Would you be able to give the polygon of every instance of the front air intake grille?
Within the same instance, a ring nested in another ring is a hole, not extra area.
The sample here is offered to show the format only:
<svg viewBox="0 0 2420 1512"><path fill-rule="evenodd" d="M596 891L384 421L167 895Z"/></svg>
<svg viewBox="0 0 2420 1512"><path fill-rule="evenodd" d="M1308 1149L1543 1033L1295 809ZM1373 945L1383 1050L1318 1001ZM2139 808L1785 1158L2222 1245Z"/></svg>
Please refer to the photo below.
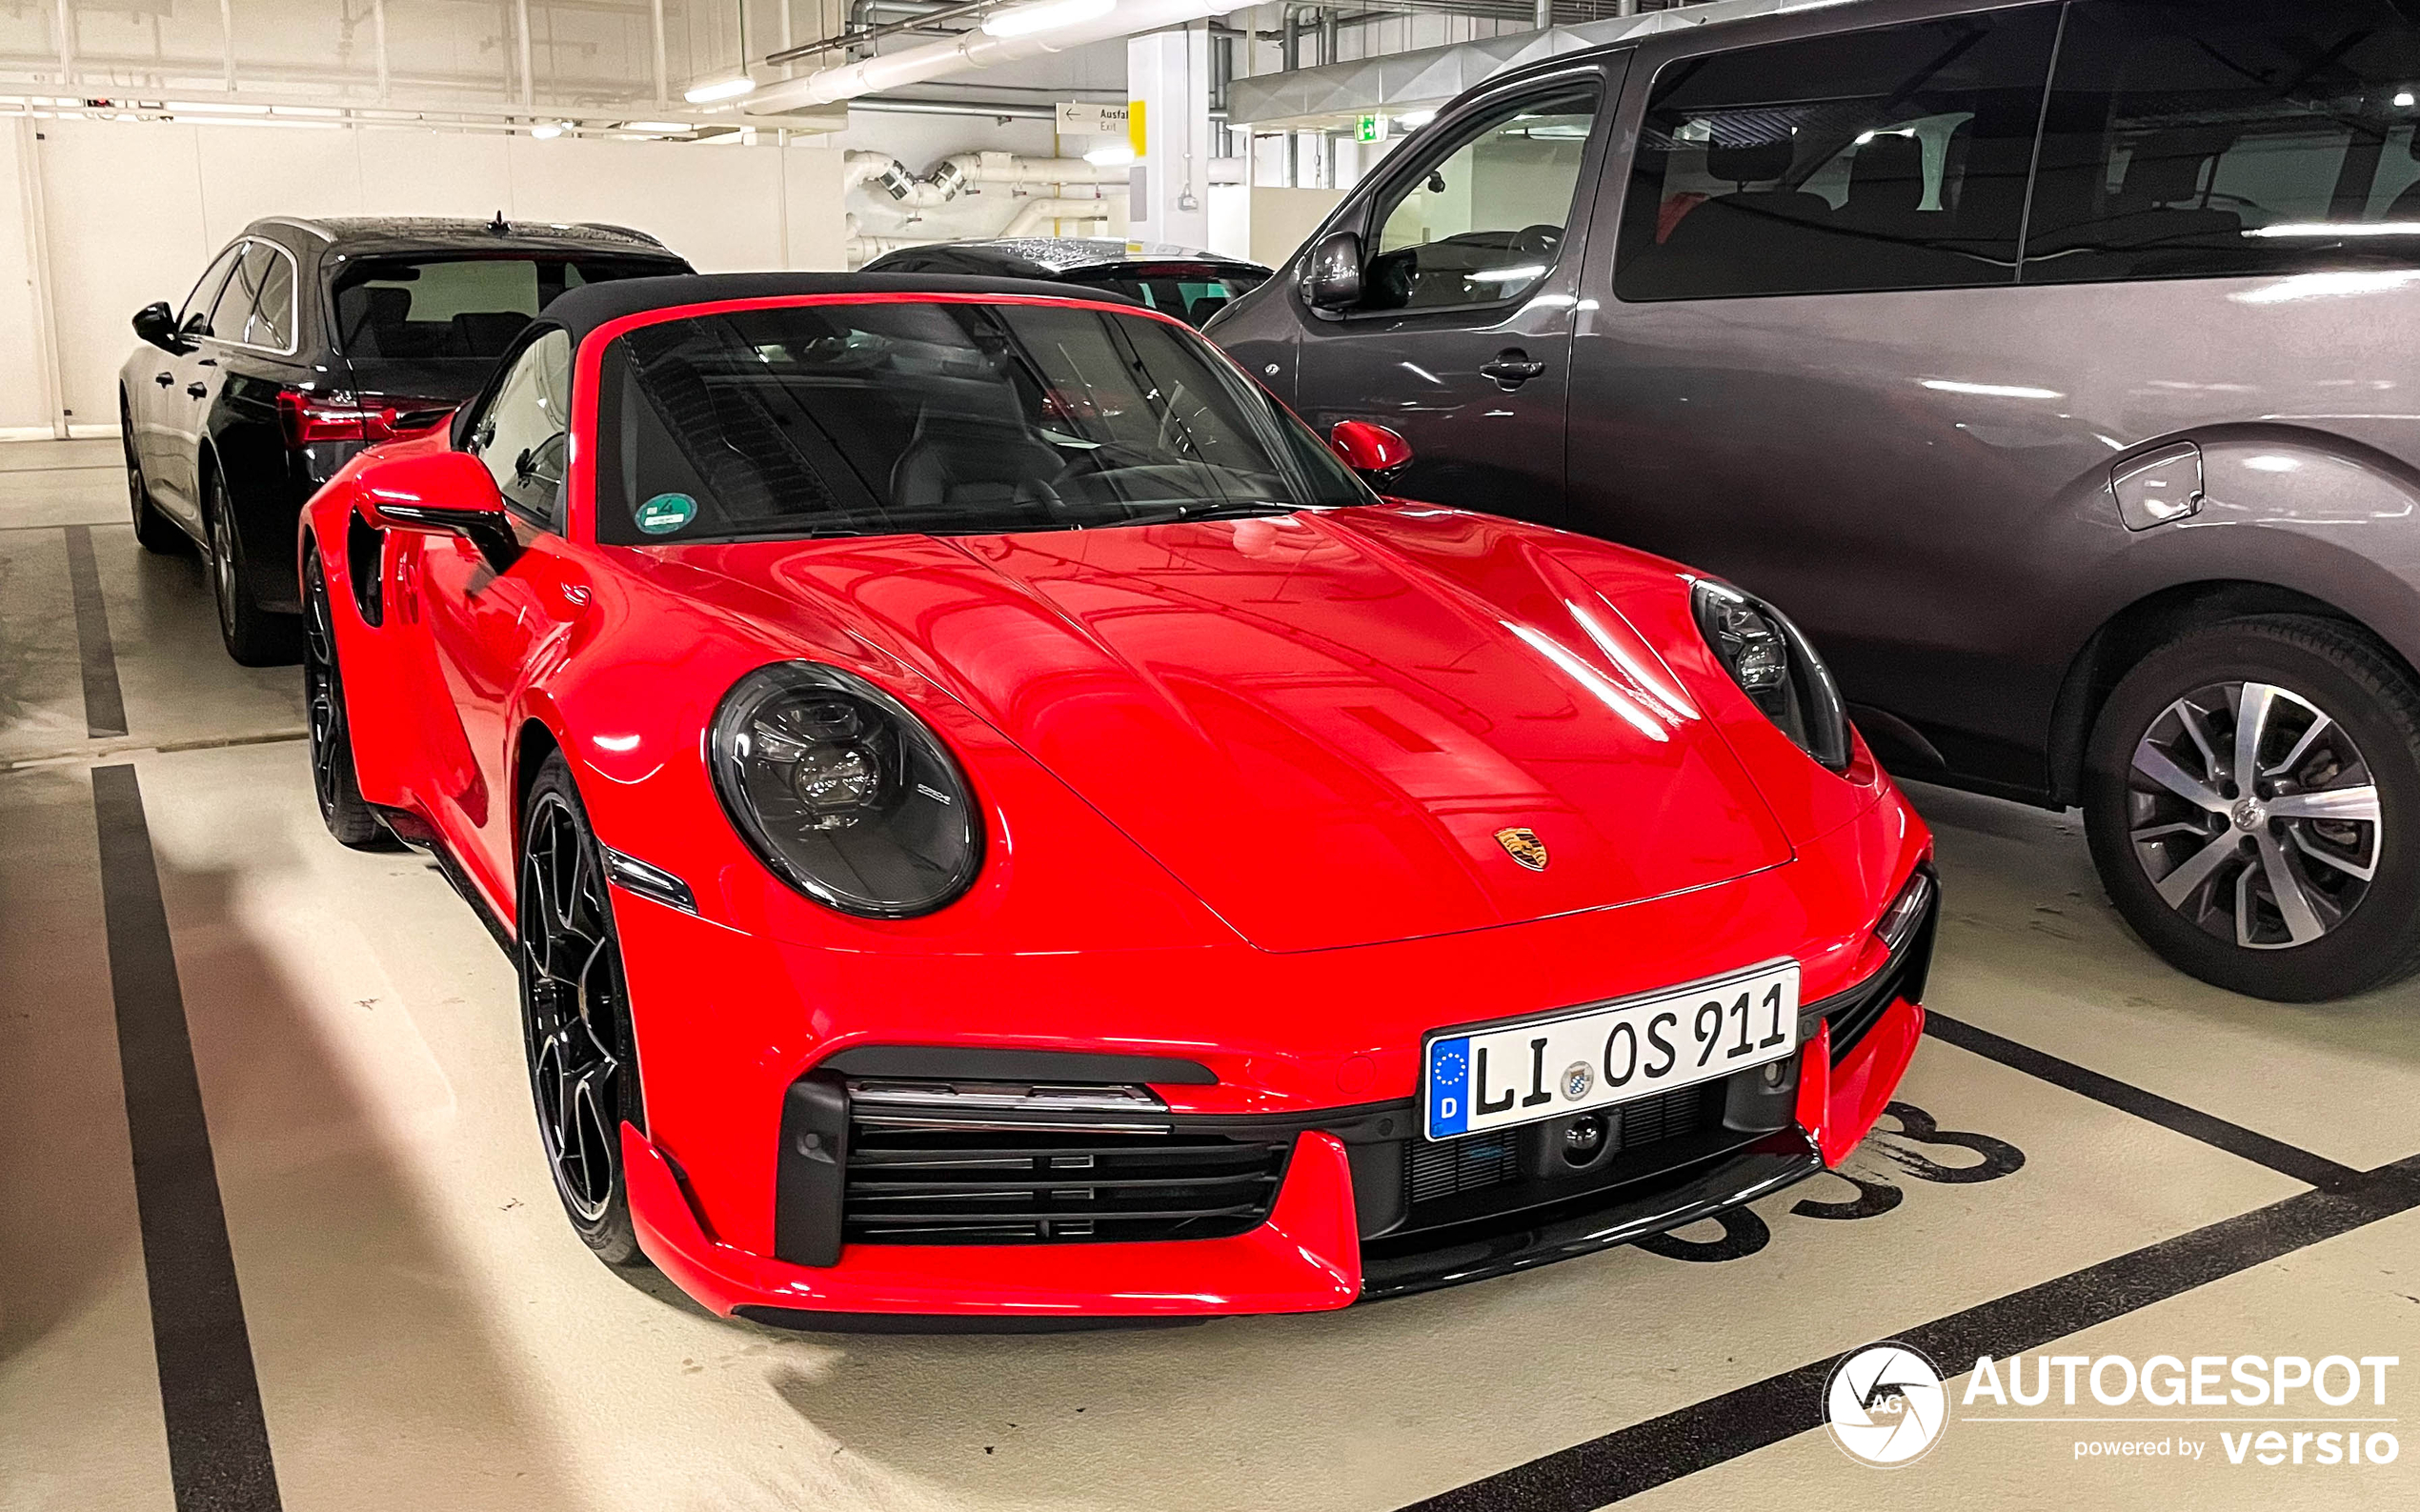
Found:
<svg viewBox="0 0 2420 1512"><path fill-rule="evenodd" d="M1437 1141L1414 1139L1407 1166L1408 1200L1416 1208L1424 1203L1518 1182L1536 1173L1523 1171L1523 1144L1541 1131L1532 1125ZM1623 1154L1721 1126L1724 1085L1718 1080L1653 1096L1599 1111L1610 1127L1610 1156ZM1563 1168L1546 1165L1544 1175L1564 1176Z"/></svg>
<svg viewBox="0 0 2420 1512"><path fill-rule="evenodd" d="M1518 1179L1520 1166L1516 1131L1505 1131L1460 1137L1442 1141L1414 1139L1409 1163L1409 1200L1416 1204L1494 1186Z"/></svg>
<svg viewBox="0 0 2420 1512"><path fill-rule="evenodd" d="M1617 1125L1618 1151L1633 1150L1697 1132L1720 1122L1724 1090L1720 1081L1677 1090L1619 1106Z"/></svg>
<svg viewBox="0 0 2420 1512"><path fill-rule="evenodd" d="M842 1209L844 1239L852 1243L969 1244L1205 1239L1242 1234L1266 1220L1292 1142L1175 1134L1085 1133L1058 1128L927 1129L858 1122L851 1130Z"/></svg>

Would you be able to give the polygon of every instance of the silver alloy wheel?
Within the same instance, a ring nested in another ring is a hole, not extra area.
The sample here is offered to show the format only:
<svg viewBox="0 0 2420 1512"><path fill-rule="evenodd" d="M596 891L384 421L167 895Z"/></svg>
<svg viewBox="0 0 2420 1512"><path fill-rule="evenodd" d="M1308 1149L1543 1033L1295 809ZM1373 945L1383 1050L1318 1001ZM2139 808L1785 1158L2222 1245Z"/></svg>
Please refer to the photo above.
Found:
<svg viewBox="0 0 2420 1512"><path fill-rule="evenodd" d="M129 490L131 519L138 533L144 528L147 510L147 488L128 423L122 417L122 448Z"/></svg>
<svg viewBox="0 0 2420 1512"><path fill-rule="evenodd" d="M212 484L213 499L209 534L211 539L210 568L216 603L223 627L232 637L235 626L237 583L232 530L228 520L229 502L224 492Z"/></svg>
<svg viewBox="0 0 2420 1512"><path fill-rule="evenodd" d="M2128 830L2133 852L2164 902L2212 935L2243 948L2271 950L2309 944L2339 926L2366 896L2376 874L2384 838L2379 791L2351 734L2309 700L2284 687L2261 681L2207 685L2171 703L2139 738L2128 776Z"/></svg>

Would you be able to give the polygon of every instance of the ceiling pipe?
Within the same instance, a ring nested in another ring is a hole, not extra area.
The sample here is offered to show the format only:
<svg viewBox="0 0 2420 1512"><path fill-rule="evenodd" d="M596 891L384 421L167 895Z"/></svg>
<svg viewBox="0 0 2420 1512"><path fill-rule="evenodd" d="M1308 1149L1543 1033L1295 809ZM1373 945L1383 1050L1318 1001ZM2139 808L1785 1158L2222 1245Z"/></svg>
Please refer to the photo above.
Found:
<svg viewBox="0 0 2420 1512"><path fill-rule="evenodd" d="M852 109L880 112L963 117L981 117L1004 120L1015 119L1056 120L1055 106L1030 103L946 101L905 97L859 96L850 102Z"/></svg>
<svg viewBox="0 0 2420 1512"><path fill-rule="evenodd" d="M794 80L767 86L741 103L750 114L771 114L841 102L857 96L1191 22L1234 9L1232 0L1121 0L1105 13L1047 30L1003 37L978 30L953 39L823 70Z"/></svg>

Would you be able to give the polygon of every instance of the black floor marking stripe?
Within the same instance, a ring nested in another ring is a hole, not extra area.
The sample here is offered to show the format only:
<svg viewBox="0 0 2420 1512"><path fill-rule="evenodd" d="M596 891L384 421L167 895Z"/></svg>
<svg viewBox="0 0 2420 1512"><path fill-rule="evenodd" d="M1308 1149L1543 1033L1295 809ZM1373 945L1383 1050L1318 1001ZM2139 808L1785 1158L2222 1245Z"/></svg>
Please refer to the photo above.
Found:
<svg viewBox="0 0 2420 1512"><path fill-rule="evenodd" d="M2329 1159L1928 1009L1925 1030L1947 1042L2314 1186L2329 1188L2360 1179L2360 1173Z"/></svg>
<svg viewBox="0 0 2420 1512"><path fill-rule="evenodd" d="M89 737L125 736L128 730L106 609L88 526L74 525L64 528L67 547Z"/></svg>
<svg viewBox="0 0 2420 1512"><path fill-rule="evenodd" d="M107 939L151 1320L173 1491L178 1512L275 1512L281 1505L156 867L134 767L115 764L92 771Z"/></svg>
<svg viewBox="0 0 2420 1512"><path fill-rule="evenodd" d="M2001 1358L2026 1352L2327 1240L2420 1207L2420 1155L2327 1189L2305 1192L1898 1334L1952 1376L1966 1372L1981 1354ZM1412 1504L1405 1512L1588 1512L1821 1427L1821 1391L1836 1360L1825 1358Z"/></svg>

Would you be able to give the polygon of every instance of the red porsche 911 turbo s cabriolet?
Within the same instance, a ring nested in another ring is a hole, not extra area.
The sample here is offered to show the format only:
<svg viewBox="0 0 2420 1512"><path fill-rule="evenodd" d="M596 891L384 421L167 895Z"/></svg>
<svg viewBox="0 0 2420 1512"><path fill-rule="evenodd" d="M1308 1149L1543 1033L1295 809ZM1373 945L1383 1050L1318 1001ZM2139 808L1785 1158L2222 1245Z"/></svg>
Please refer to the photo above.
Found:
<svg viewBox="0 0 2420 1512"><path fill-rule="evenodd" d="M567 292L531 327L449 429L365 453L313 500L300 534L313 777L329 827L353 845L392 834L430 850L515 959L540 1141L574 1228L609 1263L653 1263L715 1311L789 1326L1022 1327L1334 1308L1596 1251L1744 1203L1838 1162L1882 1110L1916 1044L1936 906L1927 834L1850 729L1825 666L1784 615L1721 583L1618 546L1373 493L1401 445L1373 426L1321 442L1203 338L1162 315L1049 286L922 276L737 275L629 280Z"/></svg>

